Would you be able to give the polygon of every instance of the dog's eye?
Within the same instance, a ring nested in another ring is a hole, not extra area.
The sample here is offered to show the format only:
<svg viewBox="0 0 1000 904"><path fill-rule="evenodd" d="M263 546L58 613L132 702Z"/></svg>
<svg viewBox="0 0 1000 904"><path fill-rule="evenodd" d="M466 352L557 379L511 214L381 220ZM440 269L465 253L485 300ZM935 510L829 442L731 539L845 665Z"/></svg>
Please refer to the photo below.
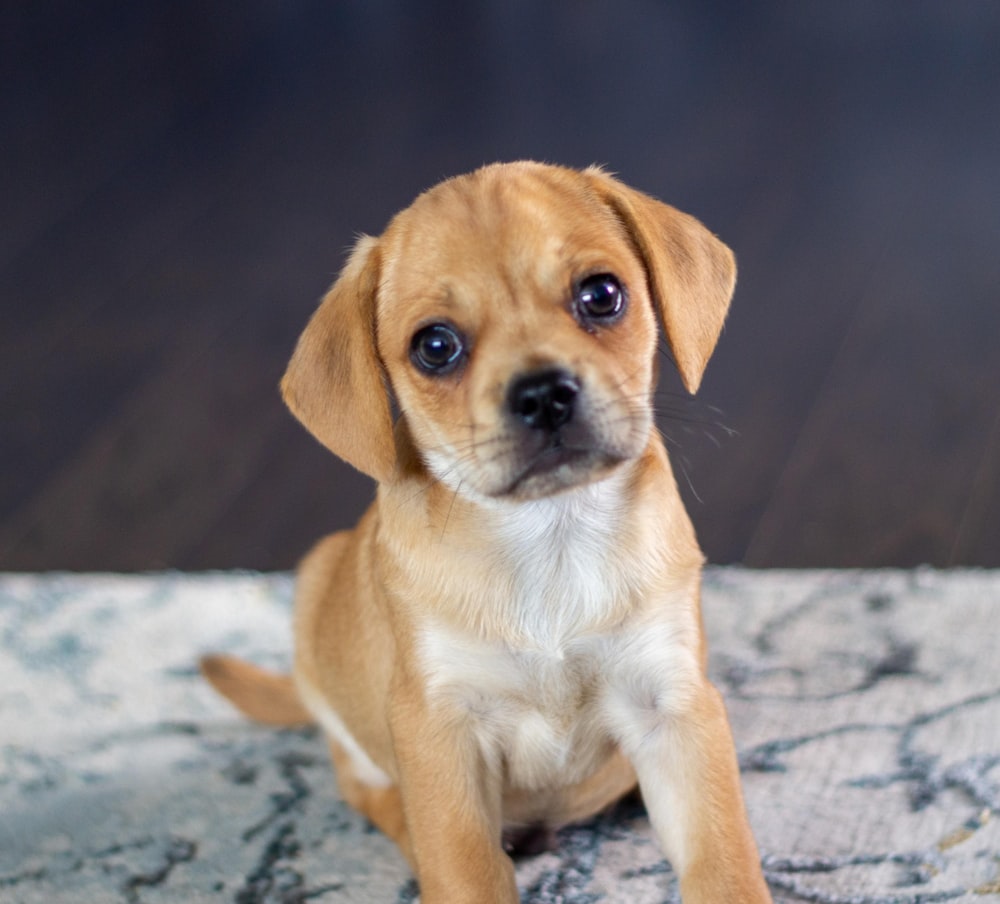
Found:
<svg viewBox="0 0 1000 904"><path fill-rule="evenodd" d="M446 324L436 323L422 328L413 336L410 349L411 359L417 367L429 374L442 375L452 371L461 360L464 350L463 339L454 328Z"/></svg>
<svg viewBox="0 0 1000 904"><path fill-rule="evenodd" d="M618 279L612 274L603 273L590 276L581 281L576 291L575 300L577 316L586 321L609 321L615 319L624 311L626 304L626 294Z"/></svg>

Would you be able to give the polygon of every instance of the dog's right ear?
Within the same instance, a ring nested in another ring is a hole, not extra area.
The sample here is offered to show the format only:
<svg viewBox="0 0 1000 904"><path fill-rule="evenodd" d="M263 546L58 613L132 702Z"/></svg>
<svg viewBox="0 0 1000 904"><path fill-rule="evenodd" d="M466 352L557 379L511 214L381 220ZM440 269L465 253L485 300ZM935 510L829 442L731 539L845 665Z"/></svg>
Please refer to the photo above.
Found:
<svg viewBox="0 0 1000 904"><path fill-rule="evenodd" d="M328 292L301 335L281 383L282 397L292 412L323 445L361 471L382 482L392 477L396 463L390 405L382 366L376 350L376 305L380 260L378 240L370 237L360 238L338 279Z"/></svg>
<svg viewBox="0 0 1000 904"><path fill-rule="evenodd" d="M647 270L654 303L660 314L672 353L684 386L692 395L697 391L708 360L718 340L733 292L736 276L735 259L730 249L694 218L624 184L593 166L584 172L600 196L613 210L630 235Z"/></svg>

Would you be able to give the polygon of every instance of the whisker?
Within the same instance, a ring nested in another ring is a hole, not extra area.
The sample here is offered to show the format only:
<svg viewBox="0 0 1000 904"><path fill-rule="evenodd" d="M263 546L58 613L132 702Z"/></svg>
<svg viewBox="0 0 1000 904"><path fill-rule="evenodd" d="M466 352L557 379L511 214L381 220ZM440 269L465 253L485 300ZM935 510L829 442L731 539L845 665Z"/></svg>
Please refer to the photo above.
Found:
<svg viewBox="0 0 1000 904"><path fill-rule="evenodd" d="M699 504L704 504L704 501L698 493L690 476L686 462L687 461L685 456L681 456L678 462L682 474L692 494Z"/></svg>
<svg viewBox="0 0 1000 904"><path fill-rule="evenodd" d="M459 481L453 492L450 504L449 505L439 539L439 544L443 542L457 498L464 481Z"/></svg>

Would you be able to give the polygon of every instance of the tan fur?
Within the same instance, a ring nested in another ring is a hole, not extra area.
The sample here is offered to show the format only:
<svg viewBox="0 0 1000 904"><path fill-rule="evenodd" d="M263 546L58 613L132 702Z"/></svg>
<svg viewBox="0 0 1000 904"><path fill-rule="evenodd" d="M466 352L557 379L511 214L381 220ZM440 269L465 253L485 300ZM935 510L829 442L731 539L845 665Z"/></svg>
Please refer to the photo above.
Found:
<svg viewBox="0 0 1000 904"><path fill-rule="evenodd" d="M639 784L665 852L680 876L684 904L761 904L770 900L743 804L734 749L721 697L707 679L699 597L700 553L651 413L658 314L686 388L696 391L722 326L736 277L732 253L697 221L593 169L581 172L531 163L496 165L440 184L395 217L379 239L364 238L302 335L281 387L291 409L327 448L379 480L377 499L355 529L323 539L299 568L294 684L218 657L205 663L206 676L248 715L276 724L295 722L307 709L327 733L343 796L397 842L419 877L423 904L517 902L513 868L500 843L504 827L564 824L594 814ZM517 394L525 379L554 371L571 375L567 423L533 425ZM465 355L452 373L427 373L411 358L411 339L424 325L444 321L464 337ZM596 322L580 314L574 287L593 274L614 274L627 293L627 309L618 320Z"/></svg>
<svg viewBox="0 0 1000 904"><path fill-rule="evenodd" d="M200 665L203 676L247 716L261 723L278 727L291 727L311 724L313 720L311 714L302 706L290 676L267 671L237 658L223 655L210 655L202 658Z"/></svg>

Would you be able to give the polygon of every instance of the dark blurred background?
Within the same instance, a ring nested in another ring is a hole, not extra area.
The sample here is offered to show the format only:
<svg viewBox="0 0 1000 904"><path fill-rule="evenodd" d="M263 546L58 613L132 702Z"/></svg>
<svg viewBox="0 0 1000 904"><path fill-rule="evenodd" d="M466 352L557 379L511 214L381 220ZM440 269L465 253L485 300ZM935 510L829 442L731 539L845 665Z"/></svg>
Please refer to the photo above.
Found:
<svg viewBox="0 0 1000 904"><path fill-rule="evenodd" d="M372 494L371 483L326 453L284 412L275 387L295 339L358 231L379 232L393 212L438 179L496 160L527 157L574 165L604 163L628 182L698 216L736 250L741 270L733 311L698 398L688 401L667 366L659 401L679 480L709 559L757 566L1000 565L1000 4L993 0L800 0L794 3L469 0L49 2L3 4L0 23L0 569L287 568L324 532L353 522Z"/></svg>

